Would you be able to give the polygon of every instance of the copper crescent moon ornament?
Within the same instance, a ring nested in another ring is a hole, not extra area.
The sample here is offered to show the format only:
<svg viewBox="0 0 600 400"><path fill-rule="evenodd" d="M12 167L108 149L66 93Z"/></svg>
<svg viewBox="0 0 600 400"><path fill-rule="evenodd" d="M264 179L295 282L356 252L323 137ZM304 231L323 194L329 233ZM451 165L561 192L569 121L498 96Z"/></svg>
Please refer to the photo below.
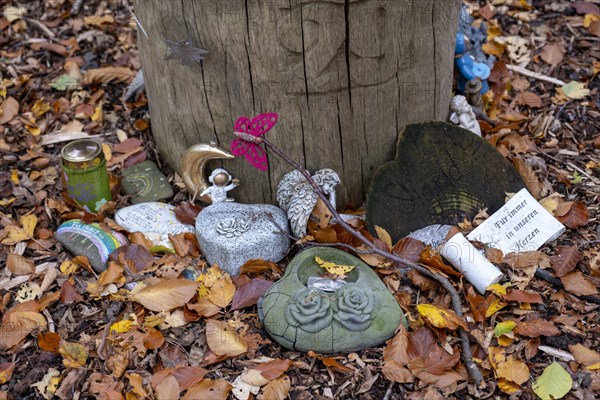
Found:
<svg viewBox="0 0 600 400"><path fill-rule="evenodd" d="M208 144L199 144L192 146L185 151L183 155L180 169L182 178L189 192L195 196L207 189L210 185L206 177L205 169L208 161L215 159L231 159L235 158L230 152L219 147L213 143ZM198 199L211 205L210 196L203 196Z"/></svg>

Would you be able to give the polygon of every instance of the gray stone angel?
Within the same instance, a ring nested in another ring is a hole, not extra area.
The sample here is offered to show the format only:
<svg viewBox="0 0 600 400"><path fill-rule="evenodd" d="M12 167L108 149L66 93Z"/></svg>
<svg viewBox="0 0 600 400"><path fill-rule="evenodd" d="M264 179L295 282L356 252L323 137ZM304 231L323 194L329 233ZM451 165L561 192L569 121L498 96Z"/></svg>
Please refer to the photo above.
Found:
<svg viewBox="0 0 600 400"><path fill-rule="evenodd" d="M287 214L293 235L298 238L302 238L306 235L307 223L313 209L317 203L318 197L307 180L302 175L297 169L284 176L278 186L277 193L277 200L280 206ZM321 191L327 196L330 203L335 207L336 203L335 186L341 182L337 173L330 169L321 169L315 173L312 177Z"/></svg>

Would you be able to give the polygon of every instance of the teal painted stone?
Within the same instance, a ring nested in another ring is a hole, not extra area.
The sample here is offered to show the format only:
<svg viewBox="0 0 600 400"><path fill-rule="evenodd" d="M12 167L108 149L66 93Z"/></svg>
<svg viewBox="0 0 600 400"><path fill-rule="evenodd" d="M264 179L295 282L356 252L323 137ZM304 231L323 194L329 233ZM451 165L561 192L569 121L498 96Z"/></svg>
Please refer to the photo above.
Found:
<svg viewBox="0 0 600 400"><path fill-rule="evenodd" d="M109 255L118 248L128 243L127 239L118 232L109 233L105 231L97 224L86 224L79 220L70 220L60 225L56 232L55 238L70 252L76 256L86 256L95 272L100 273L105 270Z"/></svg>
<svg viewBox="0 0 600 400"><path fill-rule="evenodd" d="M312 350L318 353L347 352L363 349L381 344L393 336L401 321L405 321L404 316L397 302L373 270L366 264L357 258L343 251L334 248L314 247L299 253L289 264L282 279L272 286L259 302L259 315L266 330L273 339L283 346L291 350L306 351ZM344 285L337 290L325 291L316 286L308 287L309 278L323 275L327 272L315 262L315 257L341 265L356 265L354 269L347 274Z"/></svg>
<svg viewBox="0 0 600 400"><path fill-rule="evenodd" d="M150 161L144 161L144 162L134 165L123 170L122 175L122 189L125 194L132 196L132 203L134 204L164 200L173 196L173 191L165 175L159 170L155 164Z"/></svg>

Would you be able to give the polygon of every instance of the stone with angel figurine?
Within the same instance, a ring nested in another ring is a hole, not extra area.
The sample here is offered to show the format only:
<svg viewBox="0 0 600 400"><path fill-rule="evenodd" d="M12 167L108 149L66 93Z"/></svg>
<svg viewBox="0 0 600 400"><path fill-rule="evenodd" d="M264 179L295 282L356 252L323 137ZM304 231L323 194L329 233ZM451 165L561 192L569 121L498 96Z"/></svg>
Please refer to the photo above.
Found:
<svg viewBox="0 0 600 400"><path fill-rule="evenodd" d="M397 302L373 270L359 259L341 250L327 247L313 247L297 255L288 265L283 278L272 286L259 302L259 315L269 335L281 345L291 350L325 353L354 351L381 344L391 337L401 322L405 322L404 316Z"/></svg>

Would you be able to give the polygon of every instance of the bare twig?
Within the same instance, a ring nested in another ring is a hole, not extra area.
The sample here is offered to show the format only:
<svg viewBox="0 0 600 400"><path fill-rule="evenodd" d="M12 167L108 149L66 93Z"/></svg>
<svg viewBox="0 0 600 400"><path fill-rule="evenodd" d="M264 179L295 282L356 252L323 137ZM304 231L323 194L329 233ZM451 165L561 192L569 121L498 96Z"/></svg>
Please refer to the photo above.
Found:
<svg viewBox="0 0 600 400"><path fill-rule="evenodd" d="M320 189L307 170L302 166L293 160L263 137L262 142L276 155L300 172L311 186L315 194L321 199L337 221L346 231L358 239L369 248L372 252L398 264L401 264L413 269L424 275L437 281L447 290L451 297L453 309L458 316L462 318L462 305L458 293L455 289L450 281L441 275L433 273L423 266L415 263L384 250L380 249L359 231L344 221L325 195ZM478 386L483 382L483 377L473 360L468 336L466 331L460 328L459 333L461 339L463 359L470 375Z"/></svg>
<svg viewBox="0 0 600 400"><path fill-rule="evenodd" d="M385 394L383 398L383 400L388 400L392 397L391 396L395 382L393 380L388 387Z"/></svg>
<svg viewBox="0 0 600 400"><path fill-rule="evenodd" d="M566 84L564 81L554 78L538 73L526 69L515 65L506 65L507 68L518 73L534 79L548 82L559 86L563 86Z"/></svg>

